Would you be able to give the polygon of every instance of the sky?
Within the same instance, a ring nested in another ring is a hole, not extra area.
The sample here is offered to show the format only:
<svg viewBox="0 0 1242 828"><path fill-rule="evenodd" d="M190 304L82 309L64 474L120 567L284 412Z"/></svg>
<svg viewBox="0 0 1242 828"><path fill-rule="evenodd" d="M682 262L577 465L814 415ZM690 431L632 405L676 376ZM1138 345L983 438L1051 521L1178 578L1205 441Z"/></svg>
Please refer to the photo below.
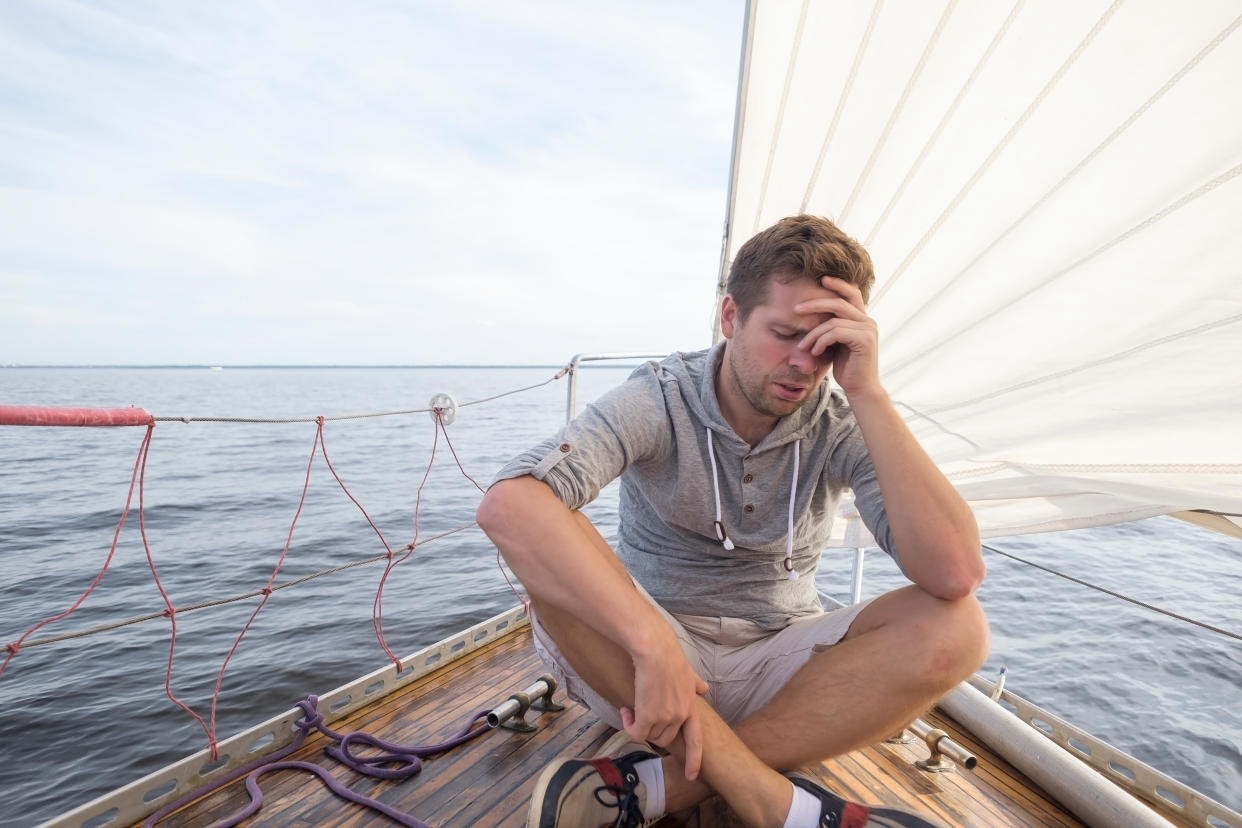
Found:
<svg viewBox="0 0 1242 828"><path fill-rule="evenodd" d="M177 3L49 1L4 3L0 10L0 364L557 364L580 352L691 350L708 344L725 214L744 0L665 2L248 2Z"/></svg>

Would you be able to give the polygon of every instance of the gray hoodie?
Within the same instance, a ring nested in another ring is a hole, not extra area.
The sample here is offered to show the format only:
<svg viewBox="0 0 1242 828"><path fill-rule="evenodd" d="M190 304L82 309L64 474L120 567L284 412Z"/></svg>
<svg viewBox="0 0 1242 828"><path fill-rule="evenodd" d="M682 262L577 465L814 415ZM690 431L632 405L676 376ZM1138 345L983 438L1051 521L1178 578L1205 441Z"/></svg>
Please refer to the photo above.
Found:
<svg viewBox="0 0 1242 828"><path fill-rule="evenodd" d="M495 480L529 474L547 484L570 509L578 509L593 500L607 483L621 476L619 524L616 551L634 578L670 613L745 618L776 630L796 617L822 611L813 578L843 489L852 488L863 521L883 548L897 559L875 472L856 421L845 400L822 383L799 410L779 420L774 430L752 449L724 419L715 394L714 377L725 347L723 342L708 350L679 354L638 367L626 382L603 395L556 435L504 465Z"/></svg>

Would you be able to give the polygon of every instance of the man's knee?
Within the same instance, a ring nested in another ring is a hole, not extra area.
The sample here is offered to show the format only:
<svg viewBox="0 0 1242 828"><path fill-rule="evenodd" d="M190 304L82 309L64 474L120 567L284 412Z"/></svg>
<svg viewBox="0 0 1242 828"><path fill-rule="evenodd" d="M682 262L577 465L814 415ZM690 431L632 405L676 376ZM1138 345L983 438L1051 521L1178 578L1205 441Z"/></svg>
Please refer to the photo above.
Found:
<svg viewBox="0 0 1242 828"><path fill-rule="evenodd" d="M889 626L898 628L903 646L900 656L910 671L912 680L949 689L976 671L986 660L989 650L989 634L987 621L979 601L972 595L962 599L950 601L937 598L916 587L908 587L877 599L875 617L861 620L871 628Z"/></svg>
<svg viewBox="0 0 1242 828"><path fill-rule="evenodd" d="M945 601L933 598L925 615L915 621L915 629L921 646L919 656L913 663L920 673L918 678L948 690L977 671L988 657L990 639L987 620L979 601L972 595L955 601Z"/></svg>

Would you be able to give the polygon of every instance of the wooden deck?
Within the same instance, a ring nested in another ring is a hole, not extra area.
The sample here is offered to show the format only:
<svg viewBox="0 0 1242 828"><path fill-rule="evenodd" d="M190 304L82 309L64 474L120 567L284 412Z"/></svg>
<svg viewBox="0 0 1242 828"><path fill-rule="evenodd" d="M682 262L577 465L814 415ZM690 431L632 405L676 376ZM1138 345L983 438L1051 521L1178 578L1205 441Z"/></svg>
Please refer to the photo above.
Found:
<svg viewBox="0 0 1242 828"><path fill-rule="evenodd" d="M433 826L524 826L529 794L540 769L559 755L591 755L612 732L584 708L570 702L564 712L527 715L538 729L531 734L499 729L440 756L428 759L419 775L399 782L369 779L324 755L327 737L313 735L291 759L317 763L355 791L380 800ZM817 770L830 790L864 803L898 805L919 809L951 826L1077 826L1083 823L1046 797L1014 769L943 716L933 714L926 720L975 753L979 761L976 770L931 775L912 764L927 755L926 746L881 744L823 764ZM477 710L495 706L537 679L545 671L530 643L529 627L524 627L415 682L332 727L338 731L362 730L389 741L416 744L438 743L459 731ZM333 796L318 779L305 772L282 769L260 779L266 803L245 825L340 826L392 825L387 817ZM207 826L241 810L249 801L241 780L163 820L161 826ZM728 826L736 823L720 800L712 800L693 813L674 814L658 823L663 826Z"/></svg>

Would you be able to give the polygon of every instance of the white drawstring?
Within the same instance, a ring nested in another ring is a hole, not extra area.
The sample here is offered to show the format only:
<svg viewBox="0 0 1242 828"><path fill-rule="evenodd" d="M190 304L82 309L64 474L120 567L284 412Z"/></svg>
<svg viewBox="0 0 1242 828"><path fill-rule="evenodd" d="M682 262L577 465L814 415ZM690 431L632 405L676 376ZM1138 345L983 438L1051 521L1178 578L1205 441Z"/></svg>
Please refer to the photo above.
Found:
<svg viewBox="0 0 1242 828"><path fill-rule="evenodd" d="M800 459L800 441L794 440L793 469L791 484L791 491L788 508L786 550L783 565L789 580L798 580L799 574L793 566L794 520ZM723 549L732 550L736 547L728 537L723 525L717 466L714 451L713 435L710 428L706 428L707 445L712 475L715 506L715 516L714 527L717 539L722 542Z"/></svg>
<svg viewBox="0 0 1242 828"><path fill-rule="evenodd" d="M713 481L713 488L715 500L715 519L714 526L717 537L726 551L735 549L733 542L728 538L723 526L718 479L718 475L714 453L712 433L710 428L705 428L707 439L707 444Z"/></svg>
<svg viewBox="0 0 1242 828"><path fill-rule="evenodd" d="M793 473L791 483L791 492L788 509L786 552L783 565L788 574L788 580L798 580L799 574L793 565L794 514L799 470L800 441L794 441L794 452Z"/></svg>

